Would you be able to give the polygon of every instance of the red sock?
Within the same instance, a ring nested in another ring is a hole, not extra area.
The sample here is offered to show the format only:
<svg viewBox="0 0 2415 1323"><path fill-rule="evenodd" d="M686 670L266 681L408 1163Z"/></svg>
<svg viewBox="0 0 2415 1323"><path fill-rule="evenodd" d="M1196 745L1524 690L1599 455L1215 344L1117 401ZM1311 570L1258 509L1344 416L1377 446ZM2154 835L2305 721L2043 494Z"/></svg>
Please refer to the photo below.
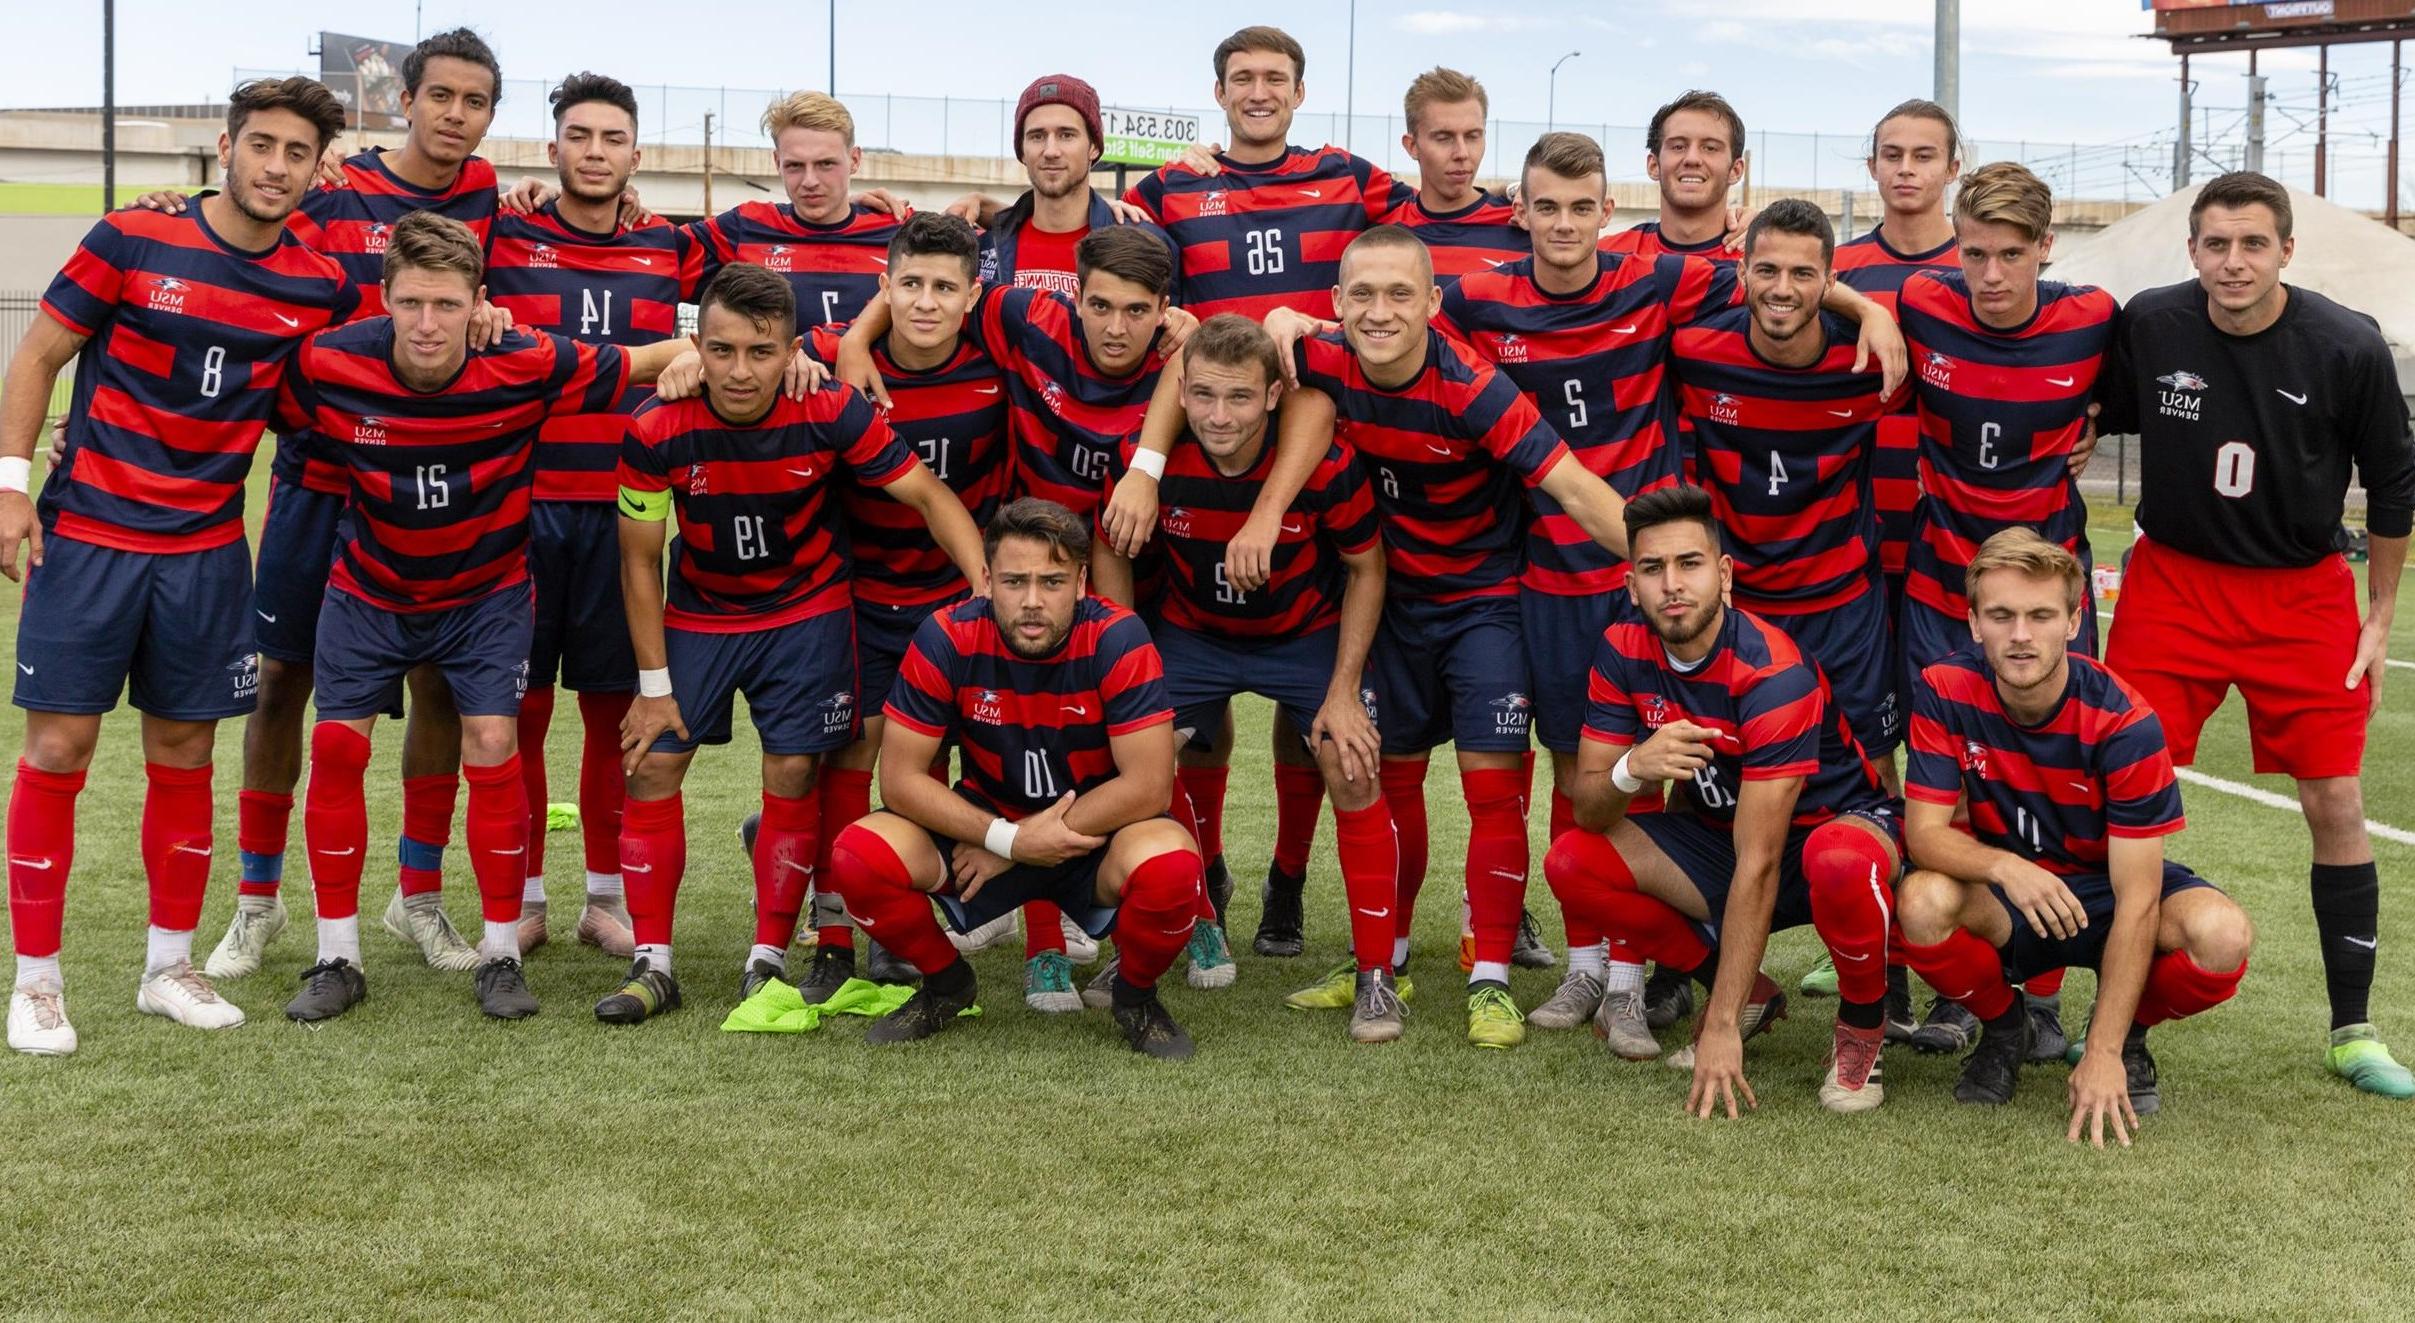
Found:
<svg viewBox="0 0 2415 1323"><path fill-rule="evenodd" d="M1521 778L1518 811L1522 818L1530 812L1535 775L1538 759L1535 751L1531 747L1521 754L1520 773Z"/></svg>
<svg viewBox="0 0 2415 1323"><path fill-rule="evenodd" d="M1886 846L1870 833L1837 819L1812 830L1802 850L1802 867L1807 881L1815 929L1835 959L1840 1000L1864 1006L1883 1001L1886 989L1886 956L1894 903L1891 885L1896 863Z"/></svg>
<svg viewBox="0 0 2415 1323"><path fill-rule="evenodd" d="M1480 769L1461 772L1463 792L1471 823L1466 855L1466 875L1476 962L1509 963L1525 900L1529 847L1523 811L1522 774L1516 769Z"/></svg>
<svg viewBox="0 0 2415 1323"><path fill-rule="evenodd" d="M1576 829L1573 802L1556 782L1549 797L1549 840L1554 842ZM1573 951L1598 946L1604 939L1600 931L1582 916L1563 907L1562 916L1568 950Z"/></svg>
<svg viewBox="0 0 2415 1323"><path fill-rule="evenodd" d="M2039 974L2025 981L2023 985L2024 990L2030 994L2041 998L2057 996L2061 990L2067 970L2057 969Z"/></svg>
<svg viewBox="0 0 2415 1323"><path fill-rule="evenodd" d="M869 815L873 772L868 769L842 769L825 764L820 770L815 790L819 828L819 841L815 877L819 886L828 887L831 854L838 831ZM817 929L817 939L852 950L853 930L841 922Z"/></svg>
<svg viewBox="0 0 2415 1323"><path fill-rule="evenodd" d="M1274 866L1290 877L1305 877L1324 793L1323 775L1316 766L1277 762L1273 765L1277 808L1276 838L1273 853Z"/></svg>
<svg viewBox="0 0 2415 1323"><path fill-rule="evenodd" d="M1222 825L1229 778L1229 766L1177 766L1177 780L1189 797L1196 826L1195 836L1202 860L1211 860L1223 855Z"/></svg>
<svg viewBox="0 0 2415 1323"><path fill-rule="evenodd" d="M2176 950L2158 954L2151 965L2135 1015L2136 1024L2150 1026L2200 1013L2226 1002L2236 991L2248 966L2244 959L2236 969L2226 972L2208 971L2198 964L2184 951Z"/></svg>
<svg viewBox="0 0 2415 1323"><path fill-rule="evenodd" d="M818 798L813 794L790 798L764 793L754 863L757 902L755 943L785 950L794 939L805 895L812 882L821 831ZM843 925L821 930L820 941L836 948L852 949L852 931Z"/></svg>
<svg viewBox="0 0 2415 1323"><path fill-rule="evenodd" d="M2005 978L1998 949L1966 930L1958 928L1943 941L1929 947L1905 942L1906 963L1946 999L1955 1001L1983 1021L1998 1019L2013 1007L2014 990Z"/></svg>
<svg viewBox="0 0 2415 1323"><path fill-rule="evenodd" d="M305 795L304 824L305 848L310 867L316 916L321 919L342 919L356 916L368 827L363 784L371 750L369 736L334 721L319 721L312 732L309 778Z"/></svg>
<svg viewBox="0 0 2415 1323"><path fill-rule="evenodd" d="M149 886L150 925L166 931L187 933L197 928L210 873L213 838L211 765L187 770L146 762L147 789L140 825L140 849Z"/></svg>
<svg viewBox="0 0 2415 1323"><path fill-rule="evenodd" d="M550 797L546 756L546 740L555 704L555 690L550 686L531 686L526 690L518 717L518 732L524 796L528 807L525 877L542 877L545 867L545 841L548 824Z"/></svg>
<svg viewBox="0 0 2415 1323"><path fill-rule="evenodd" d="M1024 911L1027 960L1045 953L1065 953L1066 945L1062 922L1062 909L1052 902L1035 900L1026 904Z"/></svg>
<svg viewBox="0 0 2415 1323"><path fill-rule="evenodd" d="M1383 796L1395 824L1398 858L1396 934L1410 933L1415 907L1428 866L1428 833L1424 785L1429 762L1385 759L1380 762L1379 776Z"/></svg>
<svg viewBox="0 0 2415 1323"><path fill-rule="evenodd" d="M1379 798L1371 805L1356 811L1335 810L1340 866L1351 916L1352 948L1359 970L1390 969L1395 938L1399 852L1394 824L1385 801Z"/></svg>
<svg viewBox="0 0 2415 1323"><path fill-rule="evenodd" d="M1152 988L1188 943L1196 921L1197 898L1202 889L1203 866L1196 852L1179 848L1149 857L1134 867L1126 879L1118 905L1114 934L1120 958L1119 977L1134 987Z"/></svg>
<svg viewBox="0 0 2415 1323"><path fill-rule="evenodd" d="M54 956L60 951L65 889L75 850L75 800L87 781L86 771L59 773L43 771L20 759L8 806L7 844L10 914L15 954L36 957Z"/></svg>
<svg viewBox="0 0 2415 1323"><path fill-rule="evenodd" d="M516 923L522 914L529 821L523 784L522 755L516 753L502 763L489 766L465 766L463 773L469 784L465 832L485 923Z"/></svg>
<svg viewBox="0 0 2415 1323"><path fill-rule="evenodd" d="M238 797L238 846L241 853L272 858L281 862L287 849L290 819L294 802L293 795L243 789ZM280 893L281 877L256 880L246 877L239 884L239 895L273 897Z"/></svg>
<svg viewBox="0 0 2415 1323"><path fill-rule="evenodd" d="M621 766L620 725L633 699L629 693L579 693L582 735L578 793L585 870L607 875L616 873L620 866L619 848L626 782Z"/></svg>
<svg viewBox="0 0 2415 1323"><path fill-rule="evenodd" d="M1629 952L1634 960L1653 960L1675 970L1697 971L1710 956L1710 948L1689 920L1668 904L1639 891L1631 867L1603 834L1579 830L1556 839L1545 855L1545 879L1564 910L1580 910L1597 931L1605 933L1614 944L1614 960Z"/></svg>
<svg viewBox="0 0 2415 1323"><path fill-rule="evenodd" d="M882 945L926 975L938 973L962 959L938 926L929 896L914 888L904 863L880 834L859 824L850 824L836 834L831 852L832 886L856 921Z"/></svg>
<svg viewBox="0 0 2415 1323"><path fill-rule="evenodd" d="M415 866L406 859L399 869L400 890L407 896L442 890L441 851L450 844L454 810L460 778L456 774L442 773L403 779L403 840L425 848L439 863L426 867ZM399 852L407 856L413 852L407 847Z"/></svg>
<svg viewBox="0 0 2415 1323"><path fill-rule="evenodd" d="M1172 787L1168 814L1192 833L1195 842L1199 833L1197 808L1190 798L1185 782L1180 777L1178 767L1178 775ZM1218 921L1213 901L1204 887L1200 889L1194 918L1214 926Z"/></svg>
<svg viewBox="0 0 2415 1323"><path fill-rule="evenodd" d="M623 878L627 908L637 945L667 945L671 942L676 895L683 875L685 859L684 804L682 795L676 792L667 798L655 801L627 800L623 814L618 871Z"/></svg>

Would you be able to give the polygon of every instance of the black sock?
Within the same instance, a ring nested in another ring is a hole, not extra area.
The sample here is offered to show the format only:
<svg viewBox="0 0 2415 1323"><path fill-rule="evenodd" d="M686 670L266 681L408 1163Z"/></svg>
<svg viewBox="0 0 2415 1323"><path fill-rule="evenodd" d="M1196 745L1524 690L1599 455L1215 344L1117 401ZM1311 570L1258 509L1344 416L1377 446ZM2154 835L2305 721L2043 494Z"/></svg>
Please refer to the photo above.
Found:
<svg viewBox="0 0 2415 1323"><path fill-rule="evenodd" d="M1852 1027L1865 1030L1878 1028L1883 1023L1883 1001L1860 1003L1840 1000L1837 1016L1839 1022Z"/></svg>
<svg viewBox="0 0 2415 1323"><path fill-rule="evenodd" d="M1910 994L1908 967L1900 965L1889 965L1887 977L1887 990L1889 994L1905 998L1908 1002Z"/></svg>
<svg viewBox="0 0 2415 1323"><path fill-rule="evenodd" d="M1689 979L1701 985L1707 994L1714 988L1719 961L1719 949L1714 945L1709 950L1702 962L1692 969L1684 971L1669 971L1678 973L1680 977Z"/></svg>
<svg viewBox="0 0 2415 1323"><path fill-rule="evenodd" d="M972 967L966 959L960 955L950 964L942 970L923 976L923 988L934 995L947 995L970 988L975 980Z"/></svg>
<svg viewBox="0 0 2415 1323"><path fill-rule="evenodd" d="M2310 887L2334 1028L2369 1021L2368 1000L2377 957L2379 887L2377 865L2370 862L2352 865L2311 865Z"/></svg>
<svg viewBox="0 0 2415 1323"><path fill-rule="evenodd" d="M1117 1006L1129 1006L1143 1004L1155 998L1154 987L1141 987L1129 982L1119 970L1110 985L1112 1003Z"/></svg>

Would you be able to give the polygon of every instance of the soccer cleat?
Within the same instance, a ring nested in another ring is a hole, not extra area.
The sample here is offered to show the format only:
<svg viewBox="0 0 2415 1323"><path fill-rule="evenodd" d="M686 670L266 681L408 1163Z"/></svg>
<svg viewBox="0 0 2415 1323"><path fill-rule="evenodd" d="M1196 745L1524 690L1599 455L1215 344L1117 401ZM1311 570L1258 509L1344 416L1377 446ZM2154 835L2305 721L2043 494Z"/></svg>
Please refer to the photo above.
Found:
<svg viewBox="0 0 2415 1323"><path fill-rule="evenodd" d="M889 1045L926 1039L950 1027L962 1012L975 1004L976 984L972 970L960 959L956 966L963 972L950 988L936 987L933 979L926 978L909 999L895 1010L875 1021L866 1034L866 1042L873 1045Z"/></svg>
<svg viewBox="0 0 2415 1323"><path fill-rule="evenodd" d="M8 1047L18 1052L44 1056L64 1056L74 1053L78 1044L77 1034L66 1014L62 985L54 978L43 978L31 984L17 986L11 995L6 1026Z"/></svg>
<svg viewBox="0 0 2415 1323"><path fill-rule="evenodd" d="M818 946L806 975L795 984L805 1004L818 1004L826 1001L855 974L854 952L850 948L833 946ZM768 962L757 961L756 967ZM754 967L750 966L750 976Z"/></svg>
<svg viewBox="0 0 2415 1323"><path fill-rule="evenodd" d="M740 992L741 1002L750 998L770 982L787 978L785 965L765 959L755 959L743 968ZM851 963L852 955L850 951L848 957ZM821 955L817 949L817 959Z"/></svg>
<svg viewBox="0 0 2415 1323"><path fill-rule="evenodd" d="M1112 1001L1111 1010L1114 1021L1132 1050L1160 1060L1188 1060L1194 1053L1194 1046L1188 1035L1172 1018L1152 989L1138 990L1137 998L1127 991Z"/></svg>
<svg viewBox="0 0 2415 1323"><path fill-rule="evenodd" d="M181 959L171 966L146 974L138 988L137 1009L142 1013L162 1016L191 1028L220 1029L242 1026L246 1018L242 1010L221 997L206 978Z"/></svg>
<svg viewBox="0 0 2415 1323"><path fill-rule="evenodd" d="M521 962L514 958L500 957L485 961L476 968L474 984L480 1011L491 1018L509 1020L523 1019L538 1013L538 1002L526 983Z"/></svg>
<svg viewBox="0 0 2415 1323"><path fill-rule="evenodd" d="M1270 863L1261 895L1262 906L1260 923L1253 940L1253 949L1257 955L1281 958L1297 957L1304 951L1303 897L1305 878L1285 873L1278 865Z"/></svg>
<svg viewBox="0 0 2415 1323"><path fill-rule="evenodd" d="M754 848L760 825L761 815L760 811L746 814L738 825L737 832L744 856L751 864L754 854Z"/></svg>
<svg viewBox="0 0 2415 1323"><path fill-rule="evenodd" d="M1692 982L1684 973L1656 965L1645 983L1643 995L1647 1023L1654 1030L1665 1029L1692 1013L1695 1004Z"/></svg>
<svg viewBox="0 0 2415 1323"><path fill-rule="evenodd" d="M2369 1022L2334 1029L2326 1059L2327 1067L2358 1090L2393 1099L2415 1098L2415 1075L2395 1059L2379 1038L2377 1029ZM15 1021L12 1014L12 1044Z"/></svg>
<svg viewBox="0 0 2415 1323"><path fill-rule="evenodd" d="M1544 942L1539 925L1531 911L1523 910L1514 942L1511 963L1522 968L1549 968L1558 964L1558 958Z"/></svg>
<svg viewBox="0 0 2415 1323"><path fill-rule="evenodd" d="M1838 995L1838 979L1833 955L1823 948L1813 968L1803 976L1798 985L1799 994L1806 997L1817 998L1833 997Z"/></svg>
<svg viewBox="0 0 2415 1323"><path fill-rule="evenodd" d="M1979 1026L1975 1017L1959 1004L1941 996L1934 999L1925 1018L1910 1036L1909 1042L1918 1051L1925 1054L1957 1054L1969 1045L1978 1032Z"/></svg>
<svg viewBox="0 0 2415 1323"><path fill-rule="evenodd" d="M1818 1094L1819 1104L1831 1112L1851 1114L1869 1111L1880 1106L1884 1098L1881 1059L1885 1038L1883 1027L1858 1028L1839 1021L1834 1024L1832 1047Z"/></svg>
<svg viewBox="0 0 2415 1323"><path fill-rule="evenodd" d="M1888 972L1887 989L1882 1002L1883 1026L1886 1042L1909 1043L1917 1028L1910 995L1908 970L1900 966L1891 966Z"/></svg>
<svg viewBox="0 0 2415 1323"><path fill-rule="evenodd" d="M523 901L522 915L517 925L518 949L523 957L548 943L549 937L546 903Z"/></svg>
<svg viewBox="0 0 2415 1323"><path fill-rule="evenodd" d="M2059 997L2039 997L2023 992L2027 1013L2032 1023L2032 1045L2026 1061L2031 1064L2062 1061L2065 1057L2069 1044L2059 1016Z"/></svg>
<svg viewBox="0 0 2415 1323"><path fill-rule="evenodd" d="M2146 1044L2147 1026L2133 1024L2125 1036L2121 1053L2132 1111L2142 1117L2156 1113L2160 1108L2160 1092L2157 1065Z"/></svg>
<svg viewBox="0 0 2415 1323"><path fill-rule="evenodd" d="M1739 1018L1739 1042L1745 1042L1772 1029L1776 1023L1786 1017L1786 995L1765 972L1757 972L1755 982ZM1664 1058L1664 1064L1673 1069L1690 1072L1694 1068L1695 1054L1694 1044L1690 1041Z"/></svg>
<svg viewBox="0 0 2415 1323"><path fill-rule="evenodd" d="M1063 952L1045 951L1026 960L1024 998L1028 1007L1035 1011L1048 1014L1074 1013L1083 1009L1083 1000L1073 985L1071 960Z"/></svg>
<svg viewBox="0 0 2415 1323"><path fill-rule="evenodd" d="M480 963L476 948L461 935L441 908L441 893L431 892L406 898L398 890L382 916L382 925L393 936L416 947L431 968L451 972L470 971Z"/></svg>
<svg viewBox="0 0 2415 1323"><path fill-rule="evenodd" d="M287 927L288 918L281 897L268 897L265 905L252 905L249 898L241 898L227 929L205 963L205 973L210 979L223 981L245 977L260 970L267 946Z"/></svg>
<svg viewBox="0 0 2415 1323"><path fill-rule="evenodd" d="M1066 953L1075 965L1086 965L1098 959L1099 951L1098 939L1092 936L1068 915L1060 915L1060 930L1064 939Z"/></svg>
<svg viewBox="0 0 2415 1323"><path fill-rule="evenodd" d="M634 936L624 900L589 898L583 909L574 934L580 944L597 947L605 955L620 959L634 959Z"/></svg>
<svg viewBox="0 0 2415 1323"><path fill-rule="evenodd" d="M872 982L888 984L906 984L918 981L922 975L911 963L899 957L876 941L867 939L866 972Z"/></svg>
<svg viewBox="0 0 2415 1323"><path fill-rule="evenodd" d="M1238 969L1227 946L1223 929L1219 925L1201 921L1196 923L1187 946L1188 965L1184 979L1189 986L1202 989L1214 989L1232 986L1237 977Z"/></svg>
<svg viewBox="0 0 2415 1323"><path fill-rule="evenodd" d="M1995 1027L1983 1027L1977 1047L1969 1053L1953 1093L1958 1102L1974 1105L2003 1105L2012 1101L2021 1067L2028 1058L2033 1034L2032 1021L2024 1008L2017 1008Z"/></svg>
<svg viewBox="0 0 2415 1323"><path fill-rule="evenodd" d="M1630 988L1605 993L1591 1018L1593 1032L1613 1054L1627 1060L1650 1061L1660 1057L1661 1046L1649 1026L1640 990Z"/></svg>
<svg viewBox="0 0 2415 1323"><path fill-rule="evenodd" d="M1120 956L1111 956L1092 979L1083 986L1080 996L1085 1008L1096 1010L1109 1009L1112 1004L1112 987L1120 966Z"/></svg>
<svg viewBox="0 0 2415 1323"><path fill-rule="evenodd" d="M1235 889L1235 884L1224 856L1220 854L1206 863L1203 872L1203 885L1211 901L1219 927L1228 924L1227 911L1230 899Z"/></svg>
<svg viewBox="0 0 2415 1323"><path fill-rule="evenodd" d="M1330 970L1314 984L1288 995L1284 1002L1289 1007L1302 1010L1349 1009L1355 1007L1357 998L1357 969L1354 962L1346 961ZM1404 1002L1413 998L1413 981L1405 972L1394 970L1394 993Z"/></svg>
<svg viewBox="0 0 2415 1323"><path fill-rule="evenodd" d="M1604 996L1604 977L1599 972L1571 967L1565 973L1551 997L1527 1014L1527 1022L1538 1029L1557 1030L1574 1029L1587 1023L1599 1008Z"/></svg>
<svg viewBox="0 0 2415 1323"><path fill-rule="evenodd" d="M1514 1047L1525 1041L1524 1017L1506 987L1488 982L1471 986L1467 1004L1468 1021L1467 1039L1475 1047L1502 1049Z"/></svg>
<svg viewBox="0 0 2415 1323"><path fill-rule="evenodd" d="M967 932L959 933L952 930L947 932L948 939L960 954L972 954L989 948L1007 940L1014 934L1017 916L1016 911L1009 911Z"/></svg>
<svg viewBox="0 0 2415 1323"><path fill-rule="evenodd" d="M613 993L600 1000L593 1010L599 1022L613 1024L637 1024L682 1005L679 986L669 973L653 969L643 958L634 961L623 984Z"/></svg>
<svg viewBox="0 0 2415 1323"><path fill-rule="evenodd" d="M1354 1003L1348 1031L1353 1042L1373 1044L1394 1041L1402 1037L1406 1012L1402 995L1390 970L1378 968L1354 973Z"/></svg>
<svg viewBox="0 0 2415 1323"><path fill-rule="evenodd" d="M340 957L315 963L301 975L302 989L286 1006L285 1013L289 1019L299 1022L318 1022L338 1017L368 998L365 973L349 960Z"/></svg>

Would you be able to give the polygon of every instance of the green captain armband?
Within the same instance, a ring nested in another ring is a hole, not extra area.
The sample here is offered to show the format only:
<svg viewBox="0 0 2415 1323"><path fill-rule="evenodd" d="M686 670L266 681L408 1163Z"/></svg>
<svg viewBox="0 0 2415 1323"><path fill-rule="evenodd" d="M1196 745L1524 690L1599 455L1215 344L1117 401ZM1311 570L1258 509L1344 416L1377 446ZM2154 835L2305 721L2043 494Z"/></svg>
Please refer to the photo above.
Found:
<svg viewBox="0 0 2415 1323"><path fill-rule="evenodd" d="M621 486L618 497L618 511L624 517L651 522L662 522L669 518L672 506L672 497L668 490L645 492Z"/></svg>

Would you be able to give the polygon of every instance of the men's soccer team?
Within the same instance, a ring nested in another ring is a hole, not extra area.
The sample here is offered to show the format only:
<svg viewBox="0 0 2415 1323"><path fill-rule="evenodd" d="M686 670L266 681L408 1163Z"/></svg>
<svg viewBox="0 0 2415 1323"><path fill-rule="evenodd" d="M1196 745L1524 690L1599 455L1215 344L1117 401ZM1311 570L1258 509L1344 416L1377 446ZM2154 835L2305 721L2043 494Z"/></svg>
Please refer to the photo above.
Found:
<svg viewBox="0 0 2415 1323"><path fill-rule="evenodd" d="M2046 279L2054 199L2020 164L1964 168L1952 118L1925 100L1890 110L1868 142L1881 222L1847 243L1807 200L1737 209L1745 126L1725 98L1689 91L1654 115L1645 143L1660 214L1614 233L1602 145L1569 131L1538 138L1504 197L1477 186L1489 106L1480 84L1447 68L1418 76L1403 103L1414 186L1341 148L1290 145L1306 58L1280 29L1245 27L1216 47L1213 89L1229 133L1106 200L1090 188L1105 137L1095 90L1068 74L1032 82L1013 120L1030 192L922 213L850 187L862 161L847 108L820 92L783 97L763 117L786 196L677 226L638 205L639 103L624 83L580 72L552 91L557 183L501 190L479 149L502 85L494 52L466 28L424 40L404 65L404 144L341 156L342 106L307 78L247 82L230 99L218 191L154 195L97 223L51 285L0 394L0 569L24 582L14 688L27 728L7 813L14 1050L73 1052L58 957L79 790L121 690L141 714L150 926L138 1008L198 1028L243 1022L215 984L256 973L287 921L280 885L298 783L318 948L286 1015L331 1020L368 997L358 917L374 721L407 713L391 931L505 1020L536 1012L522 959L547 940L545 743L558 683L578 694L584 897L575 937L630 964L595 1016L630 1025L679 1007L672 916L689 849L681 787L700 745L729 743L741 694L761 747L762 807L740 829L756 890L740 996L782 981L819 1003L865 972L919 986L869 1031L882 1044L936 1035L975 1003L970 953L1023 927L1026 1003L1042 1013L1104 1008L1133 1050L1178 1059L1194 1049L1155 991L1179 959L1194 988L1231 984L1223 816L1237 695L1271 699L1277 819L1254 949L1298 956L1316 817L1331 798L1351 956L1286 1004L1347 1010L1354 1042L1403 1036L1415 906L1428 870L1427 761L1452 746L1465 814L1466 1038L1482 1048L1588 1024L1613 1055L1688 1071L1694 1112L1753 1106L1742 1044L1783 1017L1788 995L1761 967L1770 933L1809 923L1827 953L1799 991L1838 997L1819 1103L1848 1114L1881 1104L1885 1044L1967 1053L1956 1098L2006 1103L2026 1063L2069 1059L2070 1136L2123 1141L2160 1099L2147 1030L2232 997L2253 943L2243 908L2161 849L2183 824L2176 768L2231 685L2245 694L2257 767L2297 779L2332 1020L2327 1067L2364 1092L2415 1097L2370 1017L2379 892L2358 779L2415 503L2415 460L2389 354L2371 320L2279 277L2292 252L2289 193L2260 174L2222 175L2194 198L2190 281L2131 301ZM2102 663L2079 475L2101 429L2142 435L2141 535ZM236 912L200 969L191 950L211 867L215 725L245 716ZM1525 913L1535 741L1550 754L1548 884L1565 919L1565 971L1549 999L1521 1010L1509 966L1553 962ZM461 782L482 926L472 941L440 906ZM2371 562L2363 616L2339 549L2351 473L2364 486ZM255 576L241 505L255 449L278 433ZM36 500L30 474L54 380L73 363L74 395ZM2072 966L2099 978L2085 1032L2065 1034L2058 988ZM1936 991L1915 1020L1909 973Z"/></svg>

